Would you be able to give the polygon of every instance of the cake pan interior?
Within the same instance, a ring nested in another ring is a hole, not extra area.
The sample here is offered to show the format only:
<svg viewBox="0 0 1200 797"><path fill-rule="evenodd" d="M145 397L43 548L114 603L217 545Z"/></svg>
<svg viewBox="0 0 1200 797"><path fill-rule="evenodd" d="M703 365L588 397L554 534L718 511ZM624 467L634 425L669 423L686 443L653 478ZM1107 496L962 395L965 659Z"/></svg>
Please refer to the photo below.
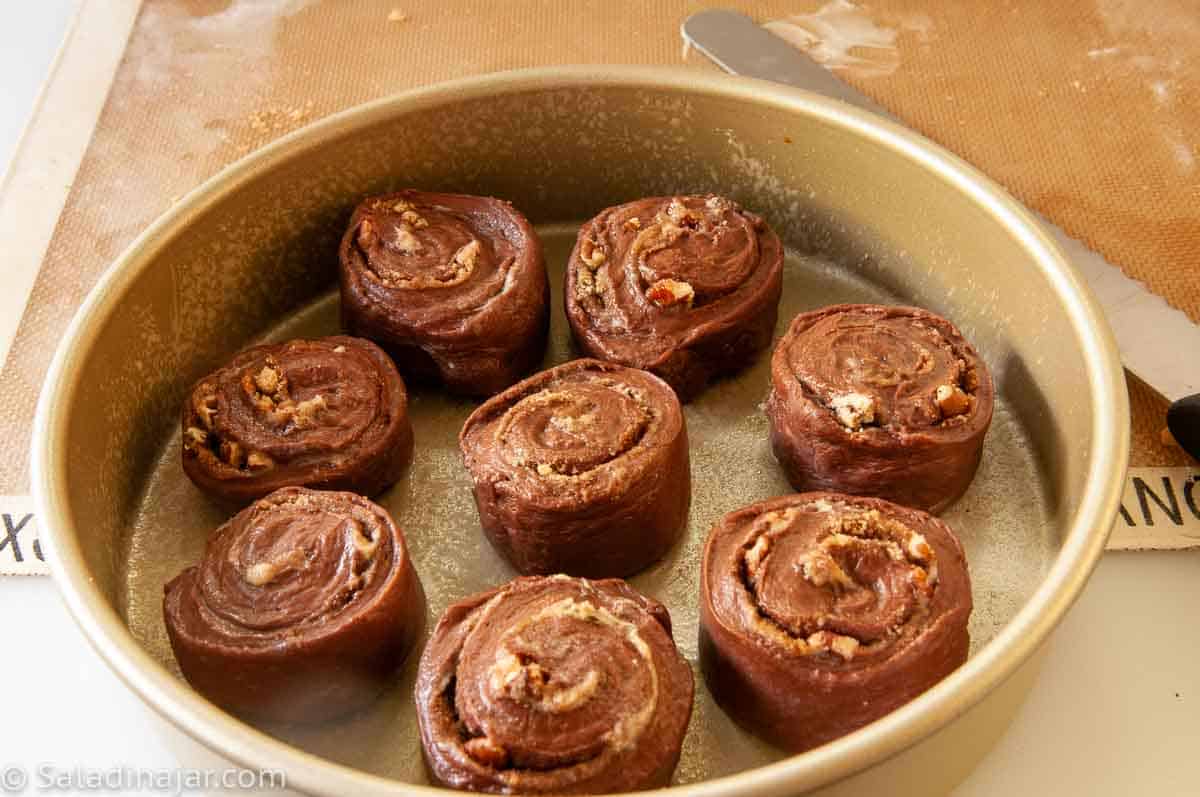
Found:
<svg viewBox="0 0 1200 797"><path fill-rule="evenodd" d="M162 584L200 554L205 534L228 516L195 490L178 469L177 410L190 383L252 341L337 332L336 241L355 203L364 195L407 187L508 198L540 228L555 291L549 364L572 357L561 307L561 271L577 224L606 206L648 195L719 192L764 215L789 247L778 335L795 312L844 300L918 304L951 318L980 351L997 381L999 406L975 485L945 516L963 538L975 583L972 660L929 694L867 730L791 760L737 730L707 696L697 671L697 706L676 781L710 792L819 785L889 756L963 712L1021 663L1074 596L1098 554L1112 516L1127 443L1127 412L1112 344L1069 271L1010 203L946 156L836 103L761 84L659 70L572 70L517 73L447 84L356 109L294 134L223 173L183 201L125 254L92 296L64 342L39 409L34 476L60 582L73 611L98 649L146 700L197 737L250 767L286 767L296 787L327 793L381 792L424 781L410 705L415 653L376 707L335 727L254 729L220 712L188 689L173 662L158 613ZM770 456L760 404L767 392L766 353L742 375L715 387L686 409L693 450L693 504L687 541L633 584L667 603L681 650L695 662L697 553L712 520L744 503L788 491ZM380 499L404 527L429 596L431 621L447 603L514 575L482 539L453 439L472 405L423 389L412 397L417 457L403 481Z"/></svg>

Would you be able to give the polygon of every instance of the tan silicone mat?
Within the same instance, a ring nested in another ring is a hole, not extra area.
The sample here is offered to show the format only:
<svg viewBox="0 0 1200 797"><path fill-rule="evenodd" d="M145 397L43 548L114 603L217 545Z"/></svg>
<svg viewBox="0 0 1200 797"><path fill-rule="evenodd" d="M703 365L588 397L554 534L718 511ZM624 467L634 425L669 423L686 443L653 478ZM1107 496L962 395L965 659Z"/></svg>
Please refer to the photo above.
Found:
<svg viewBox="0 0 1200 797"><path fill-rule="evenodd" d="M651 0L146 0L44 260L0 380L0 494L21 495L28 490L28 431L48 361L76 307L107 265L173 201L240 156L299 126L355 104L431 82L503 69L564 63L633 63L715 68L682 48L678 27L687 14L718 3ZM782 0L735 4L784 34L925 134L957 153L1200 321L1200 17L1193 0L1087 0L1081 3L907 0L855 4L846 0ZM1144 386L1133 382L1134 466L1195 465L1187 455L1159 440L1166 405Z"/></svg>

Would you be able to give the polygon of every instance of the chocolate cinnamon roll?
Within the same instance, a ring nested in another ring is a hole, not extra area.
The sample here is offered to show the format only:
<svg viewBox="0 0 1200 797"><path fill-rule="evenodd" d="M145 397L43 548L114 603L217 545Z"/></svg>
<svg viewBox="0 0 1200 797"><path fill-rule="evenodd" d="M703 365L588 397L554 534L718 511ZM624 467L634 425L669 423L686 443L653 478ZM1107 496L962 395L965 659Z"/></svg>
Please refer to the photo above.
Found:
<svg viewBox="0 0 1200 797"><path fill-rule="evenodd" d="M367 199L356 208L339 250L342 322L351 333L374 340L387 350L406 379L442 383L449 391L469 395L488 396L513 383L541 362L548 332L549 288L540 241L523 215L507 202L490 198L407 190Z"/></svg>
<svg viewBox="0 0 1200 797"><path fill-rule="evenodd" d="M373 496L395 482L412 456L413 439L404 384L387 355L370 341L344 336L335 336L312 340L301 339L246 349L224 367L204 377L194 386L182 410L182 459L185 472L199 488L230 503L243 504L288 485L347 490Z"/></svg>
<svg viewBox="0 0 1200 797"><path fill-rule="evenodd" d="M484 531L495 548L521 573L609 577L630 575L662 557L685 528L690 498L690 473L686 427L679 402L669 386L650 373L583 358L537 374L484 403L467 420L460 434L460 448L474 482L474 495Z"/></svg>
<svg viewBox="0 0 1200 797"><path fill-rule="evenodd" d="M671 385L684 403L695 397L712 378L738 371L771 342L782 286L783 249L779 238L760 218L727 199L710 195L647 198L607 209L583 226L567 266L565 297L567 314L577 346L589 355L655 373Z"/></svg>
<svg viewBox="0 0 1200 797"><path fill-rule="evenodd" d="M798 490L824 489L883 498L937 513L961 496L973 479L993 412L994 388L987 366L951 322L920 308L871 305L835 305L797 316L777 346L771 363L772 390L767 402L772 447L791 484Z"/></svg>
<svg viewBox="0 0 1200 797"><path fill-rule="evenodd" d="M426 601L402 534L384 509L355 494L292 487L280 490L244 509L212 534L200 564L187 569L165 586L164 619L175 656L186 679L195 689L225 709L245 717L281 722L316 722L352 712L373 701L405 657L423 626Z"/></svg>
<svg viewBox="0 0 1200 797"><path fill-rule="evenodd" d="M961 545L946 524L923 512L877 499L829 493L803 493L758 503L726 515L709 534L701 565L701 660L707 684L718 703L742 726L790 752L804 751L862 727L917 696L966 661L969 643L967 625L972 606L970 581Z"/></svg>
<svg viewBox="0 0 1200 797"><path fill-rule="evenodd" d="M690 667L674 646L667 609L618 580L591 581L560 576L521 578L448 607L422 655L416 688L417 711L426 763L435 780L449 787L496 793L594 794L666 787L677 763L692 709L693 681Z"/></svg>

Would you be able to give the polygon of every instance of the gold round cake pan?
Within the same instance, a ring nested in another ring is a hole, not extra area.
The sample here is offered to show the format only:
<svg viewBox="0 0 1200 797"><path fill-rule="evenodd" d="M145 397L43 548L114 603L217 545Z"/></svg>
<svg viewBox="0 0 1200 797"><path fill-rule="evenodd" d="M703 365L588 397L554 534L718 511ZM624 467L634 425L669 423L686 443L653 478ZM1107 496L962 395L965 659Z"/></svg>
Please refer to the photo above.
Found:
<svg viewBox="0 0 1200 797"><path fill-rule="evenodd" d="M173 660L161 618L162 585L200 555L207 534L228 517L187 482L178 463L178 407L192 382L253 341L337 332L336 248L352 207L366 194L407 187L498 196L510 200L539 227L555 293L548 365L571 357L561 300L562 269L579 223L609 205L651 195L711 192L727 195L766 217L788 246L778 334L797 312L843 301L901 302L926 307L953 320L988 362L997 383L998 403L980 469L968 493L943 516L964 541L973 581L972 651L967 663L918 699L859 731L802 755L788 757L739 730L713 702L698 674L695 708L673 789L688 795L773 795L823 789L829 793L934 794L959 782L1000 736L1036 677L1039 650L1085 583L1104 546L1117 506L1128 449L1128 403L1115 344L1087 288L1026 211L978 172L915 134L832 100L772 84L672 69L577 67L510 72L441 84L363 105L298 131L233 165L189 195L134 242L92 291L60 345L42 393L33 436L33 484L56 580L76 621L105 660L149 705L204 744L247 767L284 770L291 787L317 795L432 793L422 765L411 691L418 657L413 654L374 707L337 724L313 727L253 727L221 711L189 688ZM687 534L669 556L631 582L669 606L680 650L696 663L699 550L711 524L727 510L790 490L770 455L763 412L769 356L765 353L739 377L719 383L687 407L694 497ZM399 484L379 499L403 527L429 598L430 622L450 603L514 575L483 539L454 437L473 404L429 390L413 392L416 458Z"/></svg>

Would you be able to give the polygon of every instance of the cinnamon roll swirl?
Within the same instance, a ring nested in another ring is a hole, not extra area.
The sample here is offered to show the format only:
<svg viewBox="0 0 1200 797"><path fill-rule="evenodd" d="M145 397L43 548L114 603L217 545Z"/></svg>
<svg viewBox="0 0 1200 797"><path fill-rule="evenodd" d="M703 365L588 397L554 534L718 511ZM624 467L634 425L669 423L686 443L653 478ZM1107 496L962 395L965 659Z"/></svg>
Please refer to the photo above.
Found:
<svg viewBox="0 0 1200 797"><path fill-rule="evenodd" d="M182 463L187 476L201 489L229 503L244 504L285 486L305 486L375 495L396 481L412 456L413 438L404 383L386 354L371 342L343 335L311 340L302 339L250 348L237 355L229 364L201 379L193 388L182 410Z"/></svg>
<svg viewBox="0 0 1200 797"><path fill-rule="evenodd" d="M690 498L690 474L686 427L679 402L670 387L650 373L596 360L580 359L537 374L484 403L467 420L460 435L460 448L474 482L474 494L482 525L491 543L523 574L565 573L591 577L627 576L661 558L685 528Z"/></svg>
<svg viewBox="0 0 1200 797"><path fill-rule="evenodd" d="M877 499L829 493L803 493L758 503L726 515L712 530L704 550L701 568L701 660L707 683L716 700L739 724L788 751L802 752L864 726L917 696L966 661L969 643L967 625L972 606L970 581L961 545L946 524L923 512Z"/></svg>
<svg viewBox="0 0 1200 797"><path fill-rule="evenodd" d="M521 578L448 607L422 656L416 689L418 717L427 766L438 783L456 788L495 793L593 794L666 787L676 765L692 709L693 683L691 670L674 645L667 609L618 580L591 581L560 576Z"/></svg>
<svg viewBox="0 0 1200 797"><path fill-rule="evenodd" d="M587 355L651 371L671 385L684 403L695 397L711 379L740 370L771 342L782 288L783 247L778 237L761 218L717 195L646 198L607 209L583 226L567 266L565 298L567 314L576 343Z"/></svg>
<svg viewBox="0 0 1200 797"><path fill-rule="evenodd" d="M387 350L406 379L440 382L451 392L469 395L488 396L513 383L541 362L548 333L549 288L540 242L527 220L508 202L491 198L407 190L367 199L355 210L339 251L342 316L347 330L377 342Z"/></svg>
<svg viewBox="0 0 1200 797"><path fill-rule="evenodd" d="M797 316L775 350L771 366L772 389L767 404L772 448L796 490L824 489L883 498L936 513L948 506L967 489L977 468L993 411L994 387L985 363L952 323L920 308L871 305L835 305Z"/></svg>
<svg viewBox="0 0 1200 797"><path fill-rule="evenodd" d="M282 489L244 509L212 534L200 564L187 569L166 585L163 612L171 644L185 678L198 691L227 710L246 717L283 722L316 722L356 711L374 699L407 654L424 624L425 598L402 533L383 508L356 494L293 488Z"/></svg>

